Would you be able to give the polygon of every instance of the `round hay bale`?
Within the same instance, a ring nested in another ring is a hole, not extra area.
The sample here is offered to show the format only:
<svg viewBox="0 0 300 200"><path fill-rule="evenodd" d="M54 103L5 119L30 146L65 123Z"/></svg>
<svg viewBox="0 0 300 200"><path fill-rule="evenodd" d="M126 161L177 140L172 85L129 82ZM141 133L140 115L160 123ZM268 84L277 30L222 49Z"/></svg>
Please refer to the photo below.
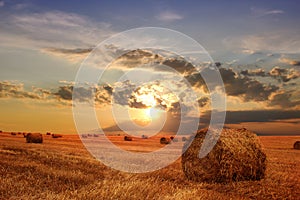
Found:
<svg viewBox="0 0 300 200"><path fill-rule="evenodd" d="M51 134L52 133L48 132L45 134L50 136Z"/></svg>
<svg viewBox="0 0 300 200"><path fill-rule="evenodd" d="M160 139L160 144L170 144L171 143L171 139L163 137L161 138Z"/></svg>
<svg viewBox="0 0 300 200"><path fill-rule="evenodd" d="M43 141L43 139L42 134L38 133L28 133L26 136L26 142L29 143L42 143Z"/></svg>
<svg viewBox="0 0 300 200"><path fill-rule="evenodd" d="M295 149L300 150L300 141L296 141L293 146L294 148Z"/></svg>
<svg viewBox="0 0 300 200"><path fill-rule="evenodd" d="M178 142L178 138L176 138L173 136L171 136L170 139L172 142Z"/></svg>
<svg viewBox="0 0 300 200"><path fill-rule="evenodd" d="M184 142L188 140L187 139L184 135L182 138L183 143Z"/></svg>
<svg viewBox="0 0 300 200"><path fill-rule="evenodd" d="M146 135L142 135L141 138L144 139L148 139L148 136Z"/></svg>
<svg viewBox="0 0 300 200"><path fill-rule="evenodd" d="M184 144L183 151L186 150L182 155L182 168L185 175L188 179L199 182L225 182L251 180L259 180L264 178L266 167L266 155L262 150L259 140L255 133L247 130L227 129L223 129L220 137L213 149L203 158L199 158L199 152L207 132L207 129L203 129L198 131L193 141L193 136Z"/></svg>
<svg viewBox="0 0 300 200"><path fill-rule="evenodd" d="M124 136L124 141L132 141L133 140L132 137L128 136Z"/></svg>

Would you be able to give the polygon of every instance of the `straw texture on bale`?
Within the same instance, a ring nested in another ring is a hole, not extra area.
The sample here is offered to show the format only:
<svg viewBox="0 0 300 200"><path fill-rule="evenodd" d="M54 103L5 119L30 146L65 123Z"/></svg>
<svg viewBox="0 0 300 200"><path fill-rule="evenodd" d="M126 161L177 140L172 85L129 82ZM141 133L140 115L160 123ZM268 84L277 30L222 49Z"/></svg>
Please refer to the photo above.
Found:
<svg viewBox="0 0 300 200"><path fill-rule="evenodd" d="M43 139L42 134L38 133L28 133L26 136L26 142L29 143L43 143Z"/></svg>
<svg viewBox="0 0 300 200"><path fill-rule="evenodd" d="M194 138L192 137L187 140L183 147L182 162L182 168L186 177L191 180L199 182L220 182L218 183L226 182L252 180L259 180L264 178L266 167L266 155L262 150L259 140L255 133L245 129L244 130L230 129L223 129L219 139L218 139L216 144L210 152L204 158L199 158L199 152L207 132L207 129L203 129L198 131ZM210 140L215 136L210 137L206 138Z"/></svg>
<svg viewBox="0 0 300 200"><path fill-rule="evenodd" d="M300 141L296 141L294 144L294 149L296 149L300 150Z"/></svg>

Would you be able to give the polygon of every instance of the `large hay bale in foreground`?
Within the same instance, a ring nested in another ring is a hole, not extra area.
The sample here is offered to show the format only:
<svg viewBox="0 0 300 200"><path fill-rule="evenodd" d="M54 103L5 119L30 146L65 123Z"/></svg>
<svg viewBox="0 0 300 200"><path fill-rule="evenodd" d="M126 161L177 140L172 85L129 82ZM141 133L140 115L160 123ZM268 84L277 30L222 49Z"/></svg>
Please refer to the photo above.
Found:
<svg viewBox="0 0 300 200"><path fill-rule="evenodd" d="M296 149L300 150L300 141L296 141L294 144L294 149Z"/></svg>
<svg viewBox="0 0 300 200"><path fill-rule="evenodd" d="M42 134L38 133L28 133L26 136L26 142L29 143L42 143L43 141L43 139Z"/></svg>
<svg viewBox="0 0 300 200"><path fill-rule="evenodd" d="M182 156L182 168L187 178L194 181L203 182L225 182L251 180L259 180L264 178L266 167L266 155L262 150L259 140L255 133L247 130L227 129L223 129L220 137L213 149L203 158L199 158L199 152L207 132L207 129L203 129L198 131L193 141L193 136L184 144L183 150L187 149ZM191 143L190 147L187 146Z"/></svg>

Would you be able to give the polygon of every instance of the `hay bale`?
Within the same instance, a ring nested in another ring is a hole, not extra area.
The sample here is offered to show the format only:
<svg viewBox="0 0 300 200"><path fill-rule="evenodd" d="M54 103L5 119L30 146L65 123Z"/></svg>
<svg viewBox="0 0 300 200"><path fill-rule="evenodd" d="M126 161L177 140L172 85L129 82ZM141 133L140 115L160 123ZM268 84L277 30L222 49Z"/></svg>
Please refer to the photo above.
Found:
<svg viewBox="0 0 300 200"><path fill-rule="evenodd" d="M14 132L11 132L11 136L12 135L14 136L18 134Z"/></svg>
<svg viewBox="0 0 300 200"><path fill-rule="evenodd" d="M182 137L182 142L188 141L187 140L187 138L186 137Z"/></svg>
<svg viewBox="0 0 300 200"><path fill-rule="evenodd" d="M52 134L52 138L61 138L63 136L60 134Z"/></svg>
<svg viewBox="0 0 300 200"><path fill-rule="evenodd" d="M148 139L148 136L146 135L142 135L141 138L144 139Z"/></svg>
<svg viewBox="0 0 300 200"><path fill-rule="evenodd" d="M133 140L132 137L128 136L124 136L124 141L132 141Z"/></svg>
<svg viewBox="0 0 300 200"><path fill-rule="evenodd" d="M259 140L255 133L247 130L227 129L223 129L221 135L213 149L203 158L199 158L199 152L207 132L207 129L203 129L198 131L193 141L193 136L184 144L183 151L187 149L182 155L182 167L186 177L191 180L199 182L225 182L251 180L259 180L264 178L266 167L266 155L262 150ZM191 144L189 148L187 144Z"/></svg>
<svg viewBox="0 0 300 200"><path fill-rule="evenodd" d="M42 143L43 141L43 139L42 134L38 133L29 133L27 134L26 135L26 142L29 143Z"/></svg>
<svg viewBox="0 0 300 200"><path fill-rule="evenodd" d="M171 143L171 139L163 137L161 138L160 139L160 144L170 144Z"/></svg>
<svg viewBox="0 0 300 200"><path fill-rule="evenodd" d="M45 134L50 136L51 134L52 133L48 132Z"/></svg>
<svg viewBox="0 0 300 200"><path fill-rule="evenodd" d="M294 148L295 149L300 150L300 141L296 141L293 146Z"/></svg>
<svg viewBox="0 0 300 200"><path fill-rule="evenodd" d="M178 142L178 138L176 138L173 136L171 136L170 139L172 142Z"/></svg>

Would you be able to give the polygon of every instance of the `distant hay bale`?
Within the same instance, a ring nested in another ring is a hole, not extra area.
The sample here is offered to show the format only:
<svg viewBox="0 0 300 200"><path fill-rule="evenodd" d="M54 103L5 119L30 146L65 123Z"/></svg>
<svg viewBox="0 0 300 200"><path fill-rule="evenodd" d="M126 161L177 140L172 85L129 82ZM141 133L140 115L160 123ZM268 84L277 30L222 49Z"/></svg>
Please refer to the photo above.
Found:
<svg viewBox="0 0 300 200"><path fill-rule="evenodd" d="M86 136L91 137L92 137L92 134L89 134Z"/></svg>
<svg viewBox="0 0 300 200"><path fill-rule="evenodd" d="M264 178L266 167L266 155L262 150L259 140L255 133L247 130L227 129L223 129L221 135L213 149L203 158L199 158L199 152L207 132L207 129L203 129L198 131L193 141L193 136L184 144L183 150L187 149L182 155L182 167L186 177L191 180L199 182L225 182L251 180L259 180ZM187 144L191 144L189 148ZM207 139L212 139L212 137Z"/></svg>
<svg viewBox="0 0 300 200"><path fill-rule="evenodd" d="M187 137L183 136L181 139L183 142L186 141L187 141Z"/></svg>
<svg viewBox="0 0 300 200"><path fill-rule="evenodd" d="M141 138L144 139L148 139L148 136L146 135L142 135Z"/></svg>
<svg viewBox="0 0 300 200"><path fill-rule="evenodd" d="M26 142L29 143L42 143L43 141L43 139L42 134L38 133L28 133L26 136Z"/></svg>
<svg viewBox="0 0 300 200"><path fill-rule="evenodd" d="M99 135L97 134L93 134L94 137L99 137Z"/></svg>
<svg viewBox="0 0 300 200"><path fill-rule="evenodd" d="M87 138L87 135L86 134L82 134L82 138Z"/></svg>
<svg viewBox="0 0 300 200"><path fill-rule="evenodd" d="M124 136L124 141L132 141L134 139L132 137L128 136Z"/></svg>
<svg viewBox="0 0 300 200"><path fill-rule="evenodd" d="M171 143L171 139L163 137L161 138L160 139L160 144L170 144Z"/></svg>
<svg viewBox="0 0 300 200"><path fill-rule="evenodd" d="M14 132L11 132L11 136L12 135L14 136L18 134Z"/></svg>
<svg viewBox="0 0 300 200"><path fill-rule="evenodd" d="M0 134L1 133L4 131L0 130Z"/></svg>
<svg viewBox="0 0 300 200"><path fill-rule="evenodd" d="M51 135L51 133L49 132L47 132L46 135Z"/></svg>
<svg viewBox="0 0 300 200"><path fill-rule="evenodd" d="M300 150L300 141L296 141L293 146L294 148L295 149Z"/></svg>
<svg viewBox="0 0 300 200"><path fill-rule="evenodd" d="M170 140L174 142L178 142L178 138L175 138L173 135L172 137L171 135Z"/></svg>
<svg viewBox="0 0 300 200"><path fill-rule="evenodd" d="M52 138L61 138L63 136L60 134L52 134Z"/></svg>

